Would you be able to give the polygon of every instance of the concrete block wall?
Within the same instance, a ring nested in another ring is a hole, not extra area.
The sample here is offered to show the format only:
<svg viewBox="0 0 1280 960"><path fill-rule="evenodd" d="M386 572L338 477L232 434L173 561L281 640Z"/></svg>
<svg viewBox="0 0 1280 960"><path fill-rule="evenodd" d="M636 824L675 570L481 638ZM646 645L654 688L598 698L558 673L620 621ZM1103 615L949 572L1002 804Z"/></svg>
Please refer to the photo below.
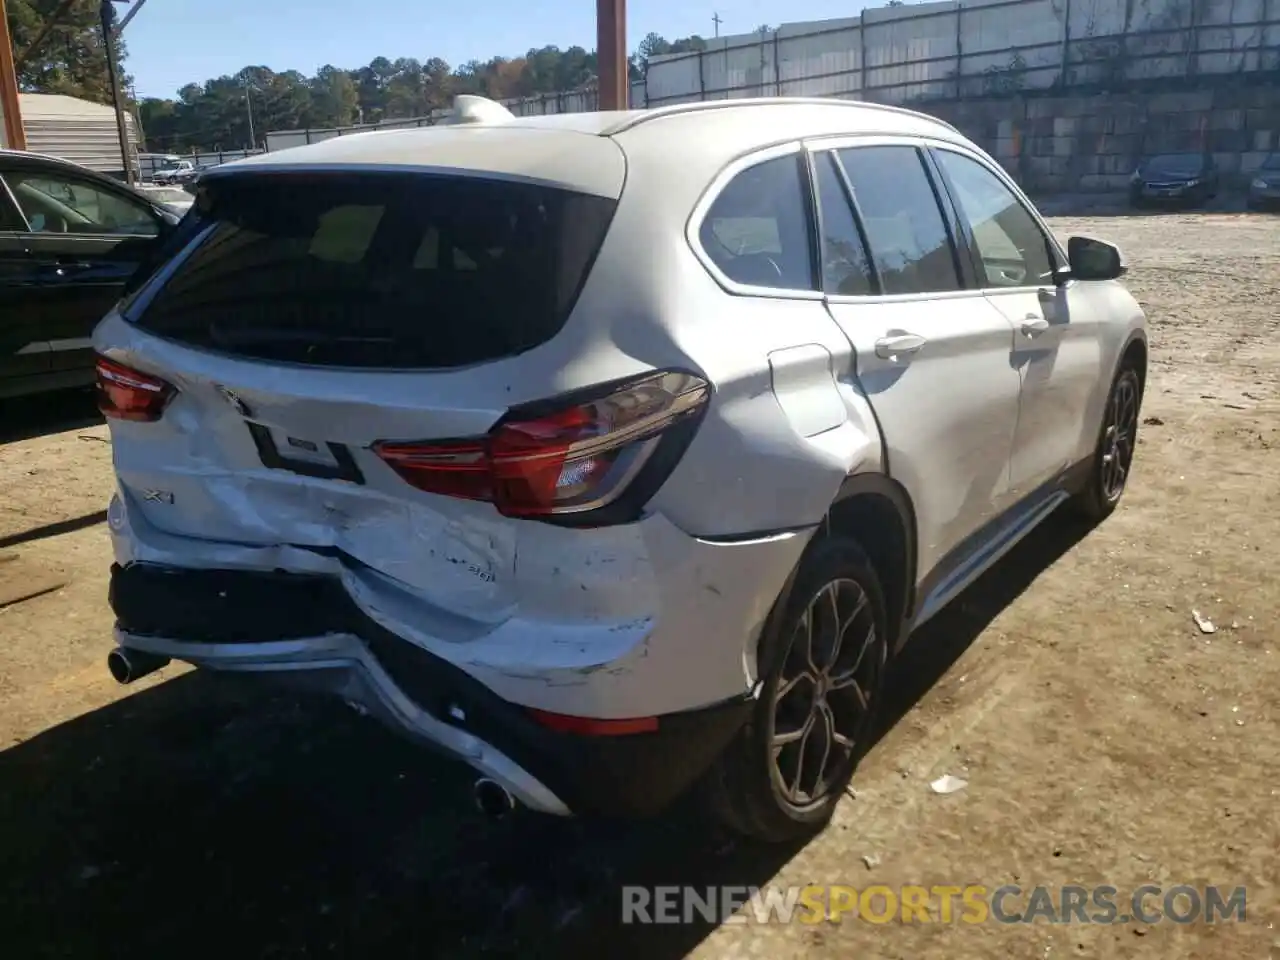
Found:
<svg viewBox="0 0 1280 960"><path fill-rule="evenodd" d="M1213 153L1226 187L1242 184L1270 151L1280 149L1280 89L1261 87L1225 87L1178 92L1111 94L939 102L919 105L921 109L953 124L995 157L1030 193L1123 191L1140 158L1151 153L1207 150Z"/></svg>

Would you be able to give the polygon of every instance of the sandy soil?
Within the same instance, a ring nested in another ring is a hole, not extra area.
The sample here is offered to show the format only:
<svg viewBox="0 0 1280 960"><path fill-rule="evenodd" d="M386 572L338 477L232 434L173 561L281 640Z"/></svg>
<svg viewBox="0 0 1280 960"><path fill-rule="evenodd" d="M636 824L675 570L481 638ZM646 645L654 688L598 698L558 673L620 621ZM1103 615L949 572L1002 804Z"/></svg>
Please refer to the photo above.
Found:
<svg viewBox="0 0 1280 960"><path fill-rule="evenodd" d="M1280 586L1273 574L1280 543L1280 219L1226 214L1056 220L1061 233L1088 232L1120 241L1132 263L1131 285L1150 313L1153 356L1136 472L1122 509L1095 532L1052 520L911 643L894 672L886 729L829 831L800 850L760 852L711 836L690 816L623 828L519 818L490 825L471 812L466 771L418 752L337 705L303 703L172 667L126 691L110 682L102 662L109 643L103 510L110 488L110 447L82 397L7 406L0 452L0 697L0 922L11 957L186 956L199 947L232 949L242 956L525 956L1002 958L1115 957L1280 957L1280 772ZM875 925L851 919L817 924L621 927L621 884L1049 884L1109 884L1127 892L1144 883L1247 886L1245 924ZM967 778L967 789L938 797L927 785L945 772ZM1218 626L1211 636L1196 628L1193 607Z"/></svg>

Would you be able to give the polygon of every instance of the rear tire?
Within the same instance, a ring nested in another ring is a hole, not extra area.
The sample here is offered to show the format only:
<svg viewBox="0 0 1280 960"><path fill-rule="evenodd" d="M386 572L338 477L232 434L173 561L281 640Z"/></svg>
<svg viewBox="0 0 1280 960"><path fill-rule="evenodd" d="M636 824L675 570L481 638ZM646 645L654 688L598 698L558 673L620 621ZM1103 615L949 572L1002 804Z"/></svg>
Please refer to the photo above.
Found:
<svg viewBox="0 0 1280 960"><path fill-rule="evenodd" d="M1086 483L1072 501L1077 512L1092 522L1100 522L1114 512L1126 488L1136 447L1142 391L1142 385L1136 367L1129 365L1122 368L1113 382L1107 398L1097 443Z"/></svg>
<svg viewBox="0 0 1280 960"><path fill-rule="evenodd" d="M874 714L884 678L889 642L884 594L877 573L859 543L845 536L824 536L809 547L788 589L780 598L761 641L762 690L748 722L708 774L705 793L713 816L735 833L775 844L797 840L819 831L826 825L874 734Z"/></svg>

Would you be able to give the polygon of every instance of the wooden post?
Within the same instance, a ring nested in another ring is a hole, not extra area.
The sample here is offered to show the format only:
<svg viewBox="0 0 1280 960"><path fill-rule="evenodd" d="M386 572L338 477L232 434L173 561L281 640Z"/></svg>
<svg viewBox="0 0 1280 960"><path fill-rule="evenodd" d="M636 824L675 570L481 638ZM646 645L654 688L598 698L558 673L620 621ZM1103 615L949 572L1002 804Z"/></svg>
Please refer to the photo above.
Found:
<svg viewBox="0 0 1280 960"><path fill-rule="evenodd" d="M21 114L11 37L9 32L5 0L0 0L0 109L3 113L4 146L17 150L26 150L26 143Z"/></svg>
<svg viewBox="0 0 1280 960"><path fill-rule="evenodd" d="M598 109L602 111L627 109L629 98L629 73L626 49L626 0L597 0L597 13Z"/></svg>

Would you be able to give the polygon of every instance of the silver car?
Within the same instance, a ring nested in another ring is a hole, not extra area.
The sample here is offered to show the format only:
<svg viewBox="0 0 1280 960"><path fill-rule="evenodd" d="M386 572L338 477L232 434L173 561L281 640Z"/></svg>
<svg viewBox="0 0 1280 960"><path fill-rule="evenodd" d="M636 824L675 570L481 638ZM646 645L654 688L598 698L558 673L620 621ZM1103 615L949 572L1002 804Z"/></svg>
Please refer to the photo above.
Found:
<svg viewBox="0 0 1280 960"><path fill-rule="evenodd" d="M1115 246L1082 236L1061 245L1003 169L950 126L909 110L834 100L757 99L628 112L516 118L489 103L475 124L352 135L210 171L164 260L96 329L100 406L110 421L119 490L109 505L117 647L108 663L124 683L173 659L322 688L474 767L478 804L496 815L516 803L556 815L653 814L696 785L725 823L750 836L781 842L822 826L866 748L888 661L913 632L1050 514L1066 503L1099 520L1121 499L1134 453L1148 354L1143 311L1118 280L1126 269Z"/></svg>

